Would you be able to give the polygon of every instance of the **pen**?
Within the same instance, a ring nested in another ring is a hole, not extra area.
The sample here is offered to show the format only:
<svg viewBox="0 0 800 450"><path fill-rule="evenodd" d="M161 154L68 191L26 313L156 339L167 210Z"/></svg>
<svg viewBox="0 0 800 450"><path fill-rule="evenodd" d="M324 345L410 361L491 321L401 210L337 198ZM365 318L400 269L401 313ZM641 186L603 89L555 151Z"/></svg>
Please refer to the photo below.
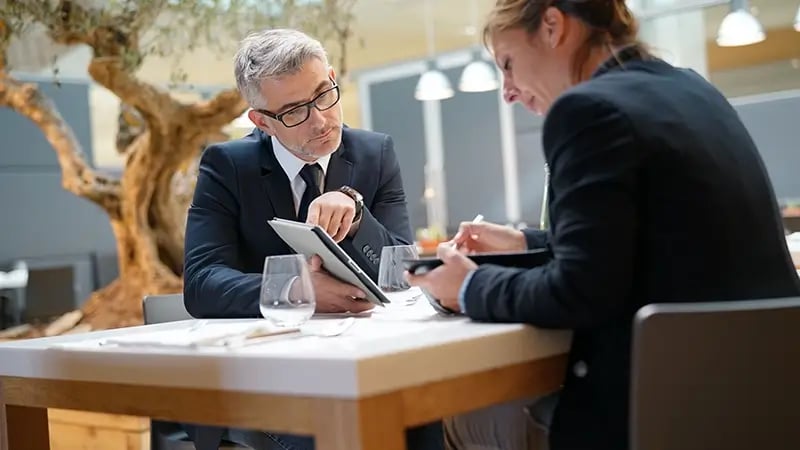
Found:
<svg viewBox="0 0 800 450"><path fill-rule="evenodd" d="M485 217L481 214L477 214L471 222L473 224L477 224L482 222L484 218ZM452 242L451 247L457 250L459 249L459 246L454 242ZM475 238L473 234L473 239Z"/></svg>

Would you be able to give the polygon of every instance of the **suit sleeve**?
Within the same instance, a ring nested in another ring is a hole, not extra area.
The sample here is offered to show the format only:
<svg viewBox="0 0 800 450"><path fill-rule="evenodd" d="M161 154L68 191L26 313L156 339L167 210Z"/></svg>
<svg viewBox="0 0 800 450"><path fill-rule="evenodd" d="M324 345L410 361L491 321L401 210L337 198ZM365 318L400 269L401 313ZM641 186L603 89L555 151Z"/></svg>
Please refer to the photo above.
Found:
<svg viewBox="0 0 800 450"><path fill-rule="evenodd" d="M262 274L242 273L238 219L239 215L239 203L237 199L237 181L236 168L228 155L218 147L211 146L204 153L201 159L193 201L188 213L185 240L184 302L189 313L195 317L255 317L259 315L258 303Z"/></svg>
<svg viewBox="0 0 800 450"><path fill-rule="evenodd" d="M631 291L634 253L634 237L637 226L635 205L636 189L636 168L643 149L636 146L634 132L626 117L615 107L586 94L571 93L563 97L553 105L544 129L545 155L550 165L552 195L550 208L552 229L549 243L554 258L549 264L534 269L520 270L485 265L476 270L466 288L465 300L467 314L477 320L527 323L542 327L577 329L596 326L621 312Z"/></svg>
<svg viewBox="0 0 800 450"><path fill-rule="evenodd" d="M413 240L407 208L407 203L398 161L395 154L392 139L387 135L382 143L381 156L381 167L377 192L371 205L365 205L359 229L352 238L345 239L340 245L348 252L373 280L377 280L381 249L385 246L411 244Z"/></svg>
<svg viewBox="0 0 800 450"><path fill-rule="evenodd" d="M530 228L522 230L525 237L527 246L530 250L543 248L547 247L549 243L548 234L547 230L542 230Z"/></svg>

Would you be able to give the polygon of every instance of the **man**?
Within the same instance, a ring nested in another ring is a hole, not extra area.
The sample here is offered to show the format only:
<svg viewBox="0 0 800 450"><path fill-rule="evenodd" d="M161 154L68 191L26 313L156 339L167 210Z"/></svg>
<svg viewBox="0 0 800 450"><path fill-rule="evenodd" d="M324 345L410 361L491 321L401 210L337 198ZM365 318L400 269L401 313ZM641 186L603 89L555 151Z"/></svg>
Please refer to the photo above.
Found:
<svg viewBox="0 0 800 450"><path fill-rule="evenodd" d="M203 153L193 202L187 218L184 299L187 310L195 317L259 317L259 295L265 256L294 253L266 223L274 217L303 221L321 226L373 279L377 277L380 251L384 245L409 244L412 240L401 176L390 136L343 127L336 74L328 64L326 52L319 42L296 30L275 29L254 33L244 39L234 61L237 87L252 108L248 116L257 129L242 139L211 146ZM316 256L310 266L318 312L358 312L371 308L362 291L327 274ZM257 449L313 449L312 438L245 432L245 443ZM441 427L437 425L409 431L408 443L415 448L442 448ZM214 439L195 438L199 448ZM217 446L222 431L215 434ZM232 430L231 437L243 434Z"/></svg>

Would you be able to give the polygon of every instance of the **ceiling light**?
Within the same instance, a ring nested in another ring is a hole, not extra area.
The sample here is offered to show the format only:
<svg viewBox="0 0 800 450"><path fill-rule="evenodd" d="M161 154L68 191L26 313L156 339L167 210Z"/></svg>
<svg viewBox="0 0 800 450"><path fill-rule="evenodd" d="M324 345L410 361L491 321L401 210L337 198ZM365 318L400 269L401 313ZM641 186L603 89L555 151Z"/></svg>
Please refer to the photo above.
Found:
<svg viewBox="0 0 800 450"><path fill-rule="evenodd" d="M730 12L723 20L719 28L716 41L719 46L726 47L742 46L754 44L765 40L765 34L763 28L757 19L745 8L741 8Z"/></svg>
<svg viewBox="0 0 800 450"><path fill-rule="evenodd" d="M421 75L415 90L415 98L420 101L441 100L453 97L454 93L450 82L443 72L435 69L431 69Z"/></svg>
<svg viewBox="0 0 800 450"><path fill-rule="evenodd" d="M799 32L800 32L800 5L798 8L798 11L795 18L794 25L794 29Z"/></svg>
<svg viewBox="0 0 800 450"><path fill-rule="evenodd" d="M497 78L495 69L485 61L481 60L475 60L468 64L464 69L461 75L459 83L459 90L463 92L483 92L497 89L499 84Z"/></svg>

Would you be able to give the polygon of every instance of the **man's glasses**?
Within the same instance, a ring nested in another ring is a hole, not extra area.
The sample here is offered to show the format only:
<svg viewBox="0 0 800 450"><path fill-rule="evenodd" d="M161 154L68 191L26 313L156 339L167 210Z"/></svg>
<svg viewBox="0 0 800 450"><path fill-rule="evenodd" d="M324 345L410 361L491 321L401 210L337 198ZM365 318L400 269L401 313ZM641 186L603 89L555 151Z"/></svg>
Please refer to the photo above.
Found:
<svg viewBox="0 0 800 450"><path fill-rule="evenodd" d="M339 86L332 80L333 86L319 94L310 101L296 106L282 113L276 114L258 108L256 111L281 122L285 127L289 128L297 126L303 123L309 118L312 106L320 111L328 110L337 104L340 98Z"/></svg>

